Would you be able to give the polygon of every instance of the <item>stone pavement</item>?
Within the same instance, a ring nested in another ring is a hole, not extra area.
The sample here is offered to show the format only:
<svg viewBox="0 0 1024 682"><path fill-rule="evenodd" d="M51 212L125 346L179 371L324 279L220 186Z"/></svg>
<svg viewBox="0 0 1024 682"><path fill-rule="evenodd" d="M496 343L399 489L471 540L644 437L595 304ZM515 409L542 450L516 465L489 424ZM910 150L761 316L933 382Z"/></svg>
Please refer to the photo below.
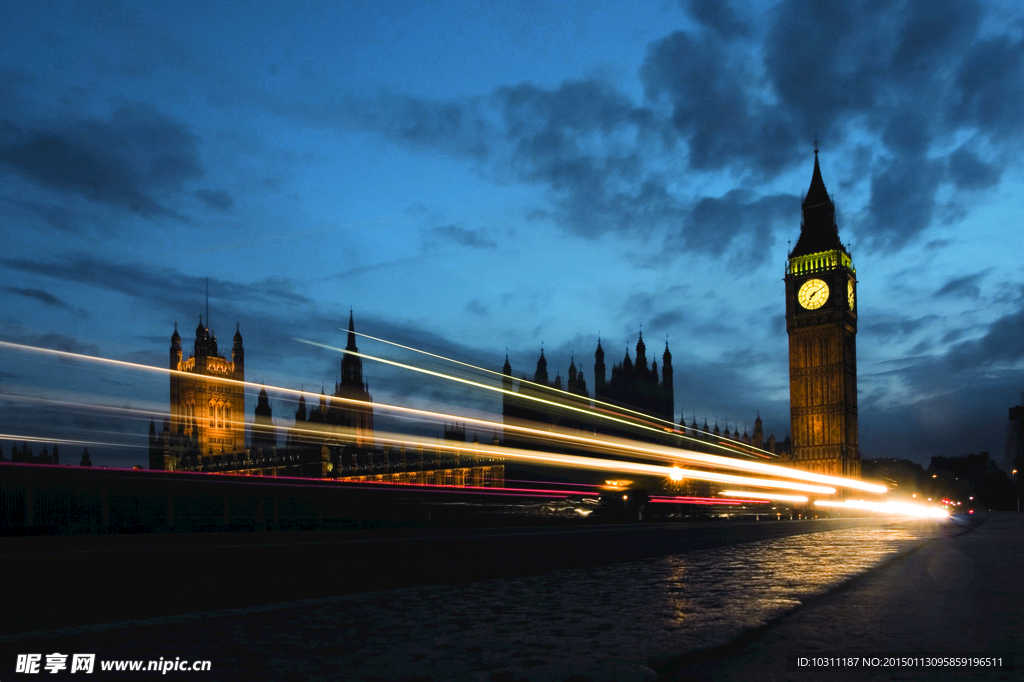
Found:
<svg viewBox="0 0 1024 682"><path fill-rule="evenodd" d="M662 680L831 680L922 680L951 679L1024 680L1024 600L1021 587L1024 580L1024 514L992 513L974 523L958 519L965 531L939 538L876 569L730 645L654 664ZM926 654L937 657L966 653L990 656L1013 654L1013 669L895 667L792 670L786 657L796 653L829 657L857 654L918 656Z"/></svg>

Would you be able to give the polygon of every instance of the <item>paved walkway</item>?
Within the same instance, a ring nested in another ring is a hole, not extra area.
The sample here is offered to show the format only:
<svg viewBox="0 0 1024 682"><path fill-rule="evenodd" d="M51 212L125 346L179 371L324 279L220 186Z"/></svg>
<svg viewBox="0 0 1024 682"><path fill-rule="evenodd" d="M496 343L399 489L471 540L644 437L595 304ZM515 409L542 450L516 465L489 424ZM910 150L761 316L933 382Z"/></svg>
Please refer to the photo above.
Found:
<svg viewBox="0 0 1024 682"><path fill-rule="evenodd" d="M736 643L707 652L657 664L663 680L831 680L920 680L955 679L1024 680L1024 515L1013 513L992 513L978 525L964 524L965 532L936 539L800 609ZM793 670L787 662L790 654L825 657L863 655L897 654L907 656L949 656L960 653L990 656L1013 654L1015 669L878 667L870 670L863 667Z"/></svg>

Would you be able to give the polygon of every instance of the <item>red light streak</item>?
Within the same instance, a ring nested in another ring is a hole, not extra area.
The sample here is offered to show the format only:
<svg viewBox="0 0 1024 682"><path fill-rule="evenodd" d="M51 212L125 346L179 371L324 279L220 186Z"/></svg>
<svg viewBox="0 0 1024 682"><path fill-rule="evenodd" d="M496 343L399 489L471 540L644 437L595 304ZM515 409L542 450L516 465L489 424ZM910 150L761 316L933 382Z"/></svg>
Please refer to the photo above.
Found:
<svg viewBox="0 0 1024 682"><path fill-rule="evenodd" d="M740 499L731 498L729 499L679 496L671 497L667 496L650 497L651 502L668 503L701 504L711 505L716 504L735 505L747 503L762 504L767 504L768 500Z"/></svg>

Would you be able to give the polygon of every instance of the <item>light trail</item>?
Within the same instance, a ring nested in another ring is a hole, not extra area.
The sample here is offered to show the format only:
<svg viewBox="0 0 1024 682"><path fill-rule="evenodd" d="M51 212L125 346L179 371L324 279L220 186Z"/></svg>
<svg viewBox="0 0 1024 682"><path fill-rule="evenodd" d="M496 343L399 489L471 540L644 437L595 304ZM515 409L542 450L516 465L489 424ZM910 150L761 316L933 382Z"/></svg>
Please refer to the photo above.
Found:
<svg viewBox="0 0 1024 682"><path fill-rule="evenodd" d="M761 504L767 502L764 500L723 500L719 498L714 498L691 496L679 496L655 495L650 498L651 502L668 503L701 504L706 505L740 505L747 502Z"/></svg>
<svg viewBox="0 0 1024 682"><path fill-rule="evenodd" d="M148 410L128 407L58 399L27 395L19 393L0 392L0 399L7 399L12 402L27 403L50 406L68 407L103 412L112 412L126 414L140 419L145 418L155 419L166 415L166 411L159 409Z"/></svg>
<svg viewBox="0 0 1024 682"><path fill-rule="evenodd" d="M481 389L515 397L522 398L549 406L568 410L589 416L594 416L632 428L644 430L664 435L664 431L628 420L601 413L590 408L584 408L527 394L519 393L476 381L415 366L384 358L308 340L297 338L292 339L297 342L355 356L364 359L422 374L455 382Z"/></svg>
<svg viewBox="0 0 1024 682"><path fill-rule="evenodd" d="M591 488L604 489L605 486L598 484L574 483L568 482L559 482L558 485L565 486L570 486L586 488ZM518 479L512 479L506 478L503 480L507 483L537 484L546 483L542 481ZM591 495L596 494L593 492L577 491L572 494L583 495Z"/></svg>
<svg viewBox="0 0 1024 682"><path fill-rule="evenodd" d="M138 448L139 444L129 444L71 439L53 438L43 438L32 436L4 433L0 433L0 439L3 439L16 441L59 445L64 444L70 445L99 446Z"/></svg>
<svg viewBox="0 0 1024 682"><path fill-rule="evenodd" d="M349 480L353 477L343 477L338 479L327 479L335 480L339 483L352 483L403 488L423 488L442 489L446 491L478 493L501 493L510 496L522 497L526 496L550 498L554 497L565 499L569 497L583 497L596 500L597 495L571 490L554 490L527 488L488 487L464 485L460 486L456 485L406 482L396 483L381 481L359 481Z"/></svg>
<svg viewBox="0 0 1024 682"><path fill-rule="evenodd" d="M737 507L743 503L738 500L713 500L709 501L696 498L672 498L654 497L647 501L657 505L699 505L707 507L716 507L724 505L731 507Z"/></svg>
<svg viewBox="0 0 1024 682"><path fill-rule="evenodd" d="M816 500L814 505L822 507L854 509L868 510L881 513L904 516L944 518L950 515L943 509L905 502L876 502L860 500L834 501Z"/></svg>
<svg viewBox="0 0 1024 682"><path fill-rule="evenodd" d="M524 433L612 450L628 450L633 454L694 462L722 468L762 473L782 477L827 484L828 487L794 483L767 485L767 479L755 479L723 474L653 465L628 464L652 469L611 469L599 467L586 467L606 470L629 471L667 477L680 476L693 479L760 487L776 487L822 494L835 494L834 485L864 489L873 492L885 492L884 487L858 481L820 475L779 466L646 444L611 437L599 438L582 436L505 424L495 421L381 403L370 403L354 399L331 396L330 401L446 421L451 420ZM0 347L168 375L176 375L194 379L195 375L188 372L58 350L42 348L0 341ZM230 385L254 388L269 388L263 384L214 376L204 376L203 380ZM306 397L307 391L275 386L269 386L274 392ZM447 376L428 370L412 367L380 358L383 363L408 367L416 371L438 376ZM506 391L452 376L454 380L500 392ZM318 438L323 438L323 430L300 430ZM308 344L338 351L343 350L306 340ZM374 437L377 442L394 442L393 438ZM541 400L554 406L558 403ZM628 425L624 420L615 420ZM329 433L339 433L336 429ZM236 425L245 423L236 421Z"/></svg>
<svg viewBox="0 0 1024 682"><path fill-rule="evenodd" d="M874 493L885 493L889 490L884 486L856 480L803 471L759 462L752 462L710 454L698 453L692 451L655 445L631 446L621 443L619 447L634 447L672 461L686 461L750 472L756 472L825 484L851 488Z"/></svg>
<svg viewBox="0 0 1024 682"><path fill-rule="evenodd" d="M805 496L801 496L781 494L744 491L737 491L729 490L718 493L721 495L731 497L744 497L757 498L763 500L781 501L799 503L807 503L809 499Z"/></svg>
<svg viewBox="0 0 1024 682"><path fill-rule="evenodd" d="M659 465L555 453L550 453L532 450L446 441L425 441L401 434L387 434L379 440L395 445L420 446L443 450L473 453L498 459L515 459L559 466L592 470L623 472L667 478L676 471L681 472L684 478L767 488L786 489L819 494L835 494L836 488L786 481L746 477L705 471L675 468Z"/></svg>
<svg viewBox="0 0 1024 682"><path fill-rule="evenodd" d="M567 402L549 400L525 393L511 391L487 384L359 352L294 337L294 341L388 365L483 389L566 409L592 417L611 421L633 428L664 435L669 434L679 438L747 456L755 455L767 458L769 455L754 452L758 448L728 439L726 444L708 442L685 434L676 423L640 412L595 399L586 398L588 406L582 408ZM368 335L352 332L358 335L481 371L496 376L513 378L498 372ZM581 397L566 391L523 379L515 380L553 394L565 395L571 402L581 402ZM652 427L634 420L623 419L613 415L629 413L651 423L658 422L669 426ZM613 413L607 414L607 410L599 410L589 407L590 402L609 408Z"/></svg>
<svg viewBox="0 0 1024 682"><path fill-rule="evenodd" d="M849 479L808 472L757 462L748 462L718 455L708 455L655 445L647 446L627 445L628 441L614 441L610 438L600 439L582 439L593 445L598 444L606 448L610 442L616 443L611 447L625 447L645 456L655 454L677 460L683 460L739 470L763 473L830 485L837 485L867 492L884 493L888 490L885 486ZM585 409L515 392L474 381L354 351L347 350L316 342L295 338L295 341L338 352L353 354L362 358L503 394L519 397L593 416L598 416L621 424L661 434L660 430ZM532 433L552 438L555 432L534 430ZM568 434L558 434L561 439L576 439ZM502 429L510 428L502 423Z"/></svg>
<svg viewBox="0 0 1024 682"><path fill-rule="evenodd" d="M554 393L563 395L570 400L578 400L582 397L562 389L559 389L532 381L526 378L516 378L497 371L424 350L364 333L349 330L340 326L339 330L361 337L461 366L483 373L504 378L512 378L523 384ZM671 421L667 420L622 406L600 400L596 398L586 398L587 401L610 409L619 413L626 413L647 420L671 427L671 431L676 435L687 440L700 440L679 431L681 426L684 430L686 425L678 425ZM775 455L760 448L725 437L726 443L734 443L752 451L752 453L743 453L741 449L741 454L759 454L765 457L770 457ZM347 350L343 352L353 352Z"/></svg>

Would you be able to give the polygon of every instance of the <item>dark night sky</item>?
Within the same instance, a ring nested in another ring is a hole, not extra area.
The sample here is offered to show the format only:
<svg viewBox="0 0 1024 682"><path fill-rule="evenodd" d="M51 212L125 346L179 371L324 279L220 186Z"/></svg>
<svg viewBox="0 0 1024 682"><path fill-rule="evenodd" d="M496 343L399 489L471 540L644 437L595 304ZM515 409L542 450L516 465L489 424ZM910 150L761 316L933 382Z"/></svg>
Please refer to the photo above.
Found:
<svg viewBox="0 0 1024 682"><path fill-rule="evenodd" d="M751 428L757 410L780 439L789 425L783 278L788 242L799 236L799 206L811 178L813 136L820 139L822 171L858 272L860 437L863 457L910 457L1004 451L1007 411L1024 389L1024 276L1020 271L1024 55L1022 10L1016 2L603 2L47 3L15 0L0 4L0 203L0 339L163 366L175 320L187 342L204 309L204 279L209 276L212 325L227 348L237 320L245 337L248 380L316 390L337 380L337 356L294 341L299 337L340 346L350 305L360 330L499 369L507 346L515 372L532 372L542 341L551 370L566 373L573 352L591 386L597 333L611 358L633 349L640 326L658 357L667 335L675 359L676 411ZM25 401L27 397L166 411L167 378L48 360L7 349L0 352L0 433L125 441L92 412ZM368 364L365 372L377 400L496 409L496 401ZM100 448L102 463L142 463L142 450ZM287 426L289 406L274 397L275 417ZM359 348L378 355L392 352L365 340ZM120 428L144 436L143 422Z"/></svg>

